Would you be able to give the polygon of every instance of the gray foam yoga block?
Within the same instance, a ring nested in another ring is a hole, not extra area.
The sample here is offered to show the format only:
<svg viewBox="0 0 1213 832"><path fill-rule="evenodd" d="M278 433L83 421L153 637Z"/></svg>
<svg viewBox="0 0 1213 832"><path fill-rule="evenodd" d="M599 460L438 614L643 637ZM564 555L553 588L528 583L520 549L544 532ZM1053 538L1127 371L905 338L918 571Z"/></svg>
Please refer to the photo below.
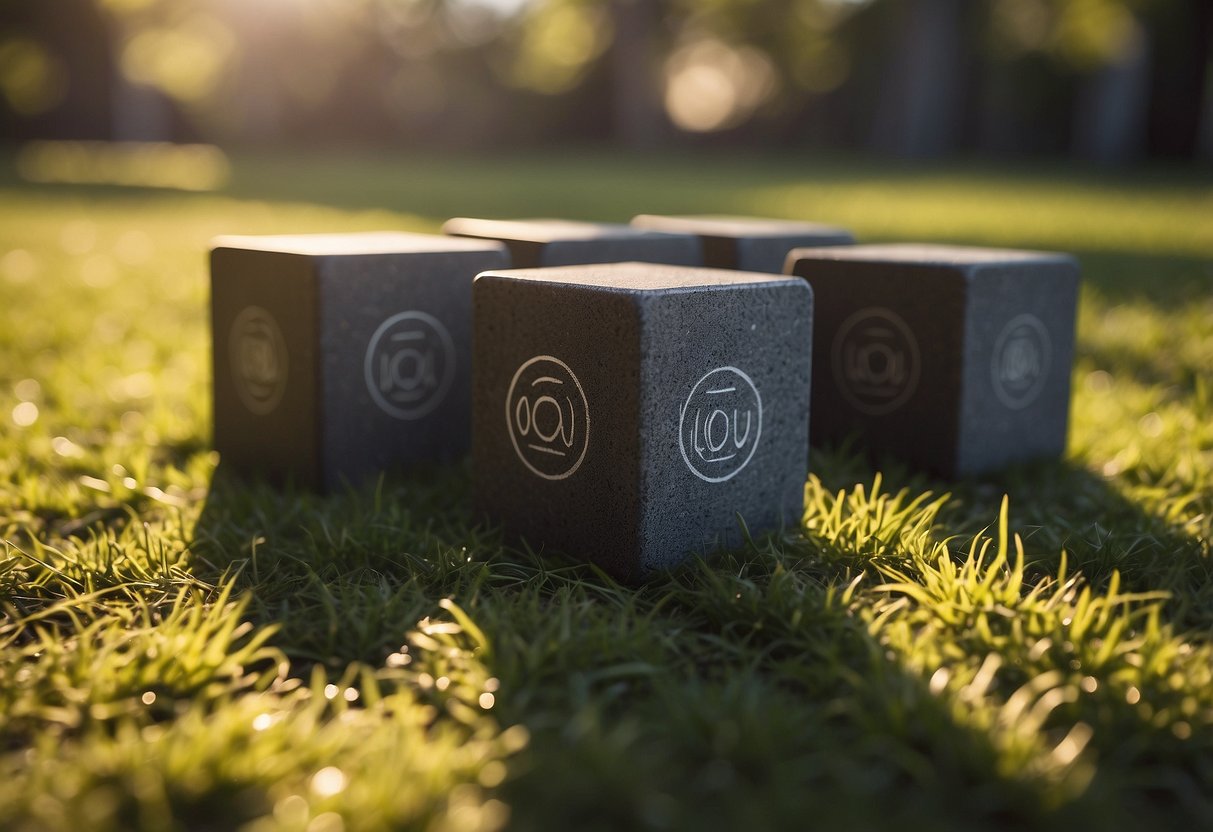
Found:
<svg viewBox="0 0 1213 832"><path fill-rule="evenodd" d="M1074 258L1061 254L935 245L893 244L796 250L789 259L789 271L808 280L814 290L817 307L812 414L815 442L838 440L858 432L862 446L899 457L915 465L948 477L990 473L1013 463L1059 456L1065 451L1079 271Z"/></svg>
<svg viewBox="0 0 1213 832"><path fill-rule="evenodd" d="M444 224L443 231L452 235L499 240L510 249L513 268L526 268L631 261L697 266L702 264L702 250L698 238L691 234L676 234L638 229L625 224L597 223L549 219L509 220L454 218Z"/></svg>
<svg viewBox="0 0 1213 832"><path fill-rule="evenodd" d="M696 554L740 543L739 516L752 534L800 523L806 474L813 295L803 280L742 272L628 263L545 269L492 271L479 275L474 288L473 454L478 507L516 537L593 561L621 579L637 579Z"/></svg>
<svg viewBox="0 0 1213 832"><path fill-rule="evenodd" d="M214 440L225 467L279 481L325 489L370 478L384 470L423 462L451 460L465 453L470 440L471 284L478 271L508 266L508 256L501 244L431 235L385 232L379 233L217 238L211 252L214 403Z"/></svg>
<svg viewBox="0 0 1213 832"><path fill-rule="evenodd" d="M848 230L833 226L797 221L735 216L701 215L686 216L638 215L631 221L634 227L650 230L695 234L703 244L704 266L761 272L782 273L789 252L796 248L853 244L855 239Z"/></svg>

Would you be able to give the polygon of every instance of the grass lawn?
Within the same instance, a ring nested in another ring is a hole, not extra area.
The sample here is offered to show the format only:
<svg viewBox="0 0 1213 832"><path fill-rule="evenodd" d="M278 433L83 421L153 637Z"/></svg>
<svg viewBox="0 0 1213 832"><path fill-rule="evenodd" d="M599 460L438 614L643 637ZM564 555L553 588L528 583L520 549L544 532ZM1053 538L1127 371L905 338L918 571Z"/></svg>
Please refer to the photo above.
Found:
<svg viewBox="0 0 1213 832"><path fill-rule="evenodd" d="M339 829L403 827L443 830L521 829L954 828L1208 828L1213 825L1213 191L1209 176L1180 169L1112 177L1057 168L883 167L845 161L672 157L632 160L580 154L498 160L240 157L224 192L199 194L0 184L0 829ZM814 453L802 526L631 589L566 559L510 548L469 514L467 465L324 498L241 484L226 476L210 446L206 241L215 234L437 227L450 214L624 219L638 212L728 212L812 218L851 226L863 240L913 238L1076 251L1084 268L1069 456L981 482L941 482L842 447Z"/></svg>

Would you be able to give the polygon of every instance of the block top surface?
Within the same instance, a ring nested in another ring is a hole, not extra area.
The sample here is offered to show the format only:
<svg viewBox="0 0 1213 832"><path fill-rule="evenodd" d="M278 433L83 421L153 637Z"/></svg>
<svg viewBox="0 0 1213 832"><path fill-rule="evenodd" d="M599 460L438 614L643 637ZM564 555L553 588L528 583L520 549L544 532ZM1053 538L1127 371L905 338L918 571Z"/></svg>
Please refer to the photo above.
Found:
<svg viewBox="0 0 1213 832"><path fill-rule="evenodd" d="M551 219L502 220L459 217L448 220L443 226L443 231L448 234L543 243L558 241L571 241L611 239L634 239L667 236L664 232L646 230L619 223L604 223Z"/></svg>
<svg viewBox="0 0 1213 832"><path fill-rule="evenodd" d="M887 244L869 244L839 247L795 249L789 257L793 262L805 260L843 262L859 262L956 267L970 267L990 265L1069 264L1075 262L1070 255L1060 253L937 244L891 243Z"/></svg>
<svg viewBox="0 0 1213 832"><path fill-rule="evenodd" d="M490 241L459 238L442 235L389 231L373 232L275 235L256 236L250 235L226 235L215 238L211 244L212 249L228 248L294 254L308 256L340 256L378 254L475 252L502 251L501 245Z"/></svg>
<svg viewBox="0 0 1213 832"><path fill-rule="evenodd" d="M513 269L486 271L476 279L504 280L586 287L612 291L665 293L699 289L724 288L757 284L789 287L808 286L802 279L785 276L721 269L664 265L638 262L628 262L534 269Z"/></svg>
<svg viewBox="0 0 1213 832"><path fill-rule="evenodd" d="M779 237L803 235L849 235L848 231L840 227L801 221L741 216L717 215L654 215L642 214L633 218L632 223L635 227L653 230L727 237Z"/></svg>

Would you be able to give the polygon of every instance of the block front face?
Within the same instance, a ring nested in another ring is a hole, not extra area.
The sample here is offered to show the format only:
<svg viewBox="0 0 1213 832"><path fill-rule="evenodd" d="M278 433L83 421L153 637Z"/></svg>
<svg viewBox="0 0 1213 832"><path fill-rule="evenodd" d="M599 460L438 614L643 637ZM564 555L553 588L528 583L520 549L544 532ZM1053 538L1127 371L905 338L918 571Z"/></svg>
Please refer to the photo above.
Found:
<svg viewBox="0 0 1213 832"><path fill-rule="evenodd" d="M701 244L692 235L679 235L637 232L632 235L605 236L599 239L585 240L555 240L545 245L540 256L540 265L549 267L570 265L635 261L684 266L699 266L702 262Z"/></svg>
<svg viewBox="0 0 1213 832"><path fill-rule="evenodd" d="M478 508L503 524L510 536L523 536L532 544L592 559L617 576L631 577L636 563L639 477L638 406L640 378L638 316L634 297L624 293L487 275L477 278L474 289L473 445Z"/></svg>
<svg viewBox="0 0 1213 832"><path fill-rule="evenodd" d="M808 419L813 318L812 292L801 282L781 281L657 295L643 299L642 488L641 568L645 571L673 566L690 553L706 554L721 546L738 546L742 541L738 514L753 535L801 522L808 453Z"/></svg>
<svg viewBox="0 0 1213 832"><path fill-rule="evenodd" d="M446 234L497 240L509 247L514 268L548 267L632 261L691 266L703 263L700 241L695 235L648 231L621 224L542 219L526 220L498 220L467 218L453 218L443 225Z"/></svg>
<svg viewBox="0 0 1213 832"><path fill-rule="evenodd" d="M385 470L423 463L454 461L466 453L470 443L471 315L472 280L479 271L507 266L505 252L487 247L481 250L391 253L326 257L318 260L321 372L323 389L322 456L325 483L331 487L346 481L357 483Z"/></svg>
<svg viewBox="0 0 1213 832"><path fill-rule="evenodd" d="M857 434L863 446L878 454L888 453L944 475L953 472L957 459L965 305L964 269L949 265L840 259L810 251L797 253L789 266L813 287L816 308L813 365L812 423L814 443L837 442Z"/></svg>
<svg viewBox="0 0 1213 832"><path fill-rule="evenodd" d="M1014 266L992 266L979 269L970 284L966 318L966 344L958 470L965 475L995 470L1015 462L1059 456L1065 451L1069 404L1078 280L1077 265L1067 257Z"/></svg>
<svg viewBox="0 0 1213 832"><path fill-rule="evenodd" d="M838 227L813 223L773 219L708 215L676 216L640 215L632 219L632 225L640 228L677 233L690 233L699 237L703 245L705 266L775 274L782 273L789 252L796 248L852 244L855 240L850 232Z"/></svg>
<svg viewBox="0 0 1213 832"><path fill-rule="evenodd" d="M793 236L773 236L757 238L745 238L737 241L737 269L778 274L782 272L789 253L795 248L842 245L852 244L853 240L849 234L844 233L839 235L827 235L807 237Z"/></svg>
<svg viewBox="0 0 1213 832"><path fill-rule="evenodd" d="M211 254L214 403L214 443L226 467L278 481L289 480L305 486L316 486L319 477L318 440L316 305L315 280L311 259L302 256L219 247Z"/></svg>

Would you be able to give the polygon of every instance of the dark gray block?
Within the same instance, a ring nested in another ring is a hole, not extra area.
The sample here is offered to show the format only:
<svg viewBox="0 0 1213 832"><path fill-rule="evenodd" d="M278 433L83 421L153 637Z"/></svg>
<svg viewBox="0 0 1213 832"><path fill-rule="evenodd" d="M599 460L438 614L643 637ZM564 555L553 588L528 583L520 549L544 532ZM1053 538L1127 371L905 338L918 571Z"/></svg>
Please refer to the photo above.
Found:
<svg viewBox="0 0 1213 832"><path fill-rule="evenodd" d="M474 286L473 452L478 506L514 536L594 561L623 580L640 578L652 570L672 566L688 555L740 543L739 515L753 534L800 523L807 470L808 408L813 296L802 280L741 272L628 263L547 269L489 272L479 275Z"/></svg>
<svg viewBox="0 0 1213 832"><path fill-rule="evenodd" d="M675 234L637 229L628 225L548 219L508 220L454 218L444 223L443 230L446 234L502 241L509 249L513 268L529 268L634 261L690 266L702 265L702 250L698 238L691 234Z"/></svg>
<svg viewBox="0 0 1213 832"><path fill-rule="evenodd" d="M702 242L705 266L782 274L789 252L796 248L854 244L854 237L848 230L832 226L798 221L745 217L707 215L685 216L639 215L631 220L634 227L650 230L697 235Z"/></svg>
<svg viewBox="0 0 1213 832"><path fill-rule="evenodd" d="M426 234L381 233L217 238L211 252L214 395L214 442L226 467L280 481L325 489L370 478L385 469L456 458L465 453L470 439L471 289L477 272L509 265L502 245Z"/></svg>
<svg viewBox="0 0 1213 832"><path fill-rule="evenodd" d="M814 289L817 309L812 414L815 442L830 442L859 432L862 445L948 477L988 473L1017 462L1060 456L1065 450L1079 273L1075 259L1061 254L933 245L897 244L797 250L789 257L789 271L807 279Z"/></svg>

